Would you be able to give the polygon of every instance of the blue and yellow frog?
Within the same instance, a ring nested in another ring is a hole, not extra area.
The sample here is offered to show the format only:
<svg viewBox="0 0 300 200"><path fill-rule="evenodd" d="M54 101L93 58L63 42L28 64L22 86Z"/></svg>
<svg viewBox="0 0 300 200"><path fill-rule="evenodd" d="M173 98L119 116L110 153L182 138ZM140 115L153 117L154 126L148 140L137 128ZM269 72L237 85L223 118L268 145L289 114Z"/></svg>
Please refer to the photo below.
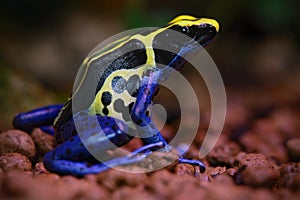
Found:
<svg viewBox="0 0 300 200"><path fill-rule="evenodd" d="M70 174L80 176L87 174L98 173L108 169L112 166L126 165L140 161L159 148L169 152L170 148L167 143L153 123L149 115L149 110L153 102L153 98L158 91L159 83L167 78L168 73L165 73L164 66L180 71L187 61L183 57L200 50L199 46L204 46L210 43L215 37L219 29L218 23L214 19L198 18L187 15L180 15L171 21L164 27L149 31L142 31L122 38L98 50L84 60L81 68L83 72L79 79L71 96L64 105L50 105L27 112L18 114L13 121L14 127L29 132L35 127L52 126L54 131L54 137L59 145L44 156L43 161L46 168L50 171L60 174ZM90 153L89 148L104 154L108 151L127 144L135 135L140 136L144 146L126 156L107 160L100 162ZM189 160L178 156L178 162L199 166L201 171L205 170L204 164L197 160ZM88 144L83 144L81 137L92 138L96 135L97 139L90 140ZM172 37L171 30L181 33L188 37ZM86 92L91 84L96 83L95 92ZM171 51L162 50L162 45ZM102 131L99 135L99 125ZM195 40L198 45L194 45Z"/></svg>

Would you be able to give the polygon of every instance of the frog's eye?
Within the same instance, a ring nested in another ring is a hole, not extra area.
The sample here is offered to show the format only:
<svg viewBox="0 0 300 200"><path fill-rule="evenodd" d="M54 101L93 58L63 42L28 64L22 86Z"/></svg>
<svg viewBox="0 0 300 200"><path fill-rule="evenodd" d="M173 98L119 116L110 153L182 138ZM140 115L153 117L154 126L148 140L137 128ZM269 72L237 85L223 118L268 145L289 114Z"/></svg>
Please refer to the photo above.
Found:
<svg viewBox="0 0 300 200"><path fill-rule="evenodd" d="M181 32L184 34L188 35L189 33L189 28L187 26L183 26L185 27L182 27Z"/></svg>
<svg viewBox="0 0 300 200"><path fill-rule="evenodd" d="M190 30L189 32L189 27L185 26L174 25L176 26L172 26L171 29L186 35L190 35L189 34Z"/></svg>

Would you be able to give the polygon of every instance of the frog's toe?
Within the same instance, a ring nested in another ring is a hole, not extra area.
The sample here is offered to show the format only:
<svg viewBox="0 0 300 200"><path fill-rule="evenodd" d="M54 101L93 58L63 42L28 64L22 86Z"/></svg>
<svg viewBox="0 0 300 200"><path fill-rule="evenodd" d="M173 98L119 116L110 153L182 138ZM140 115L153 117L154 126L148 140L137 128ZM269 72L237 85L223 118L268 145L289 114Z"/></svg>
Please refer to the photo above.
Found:
<svg viewBox="0 0 300 200"><path fill-rule="evenodd" d="M179 158L178 161L180 163L188 164L199 167L201 173L203 173L205 170L206 169L204 163L200 162L202 161L196 160L192 160L183 158Z"/></svg>

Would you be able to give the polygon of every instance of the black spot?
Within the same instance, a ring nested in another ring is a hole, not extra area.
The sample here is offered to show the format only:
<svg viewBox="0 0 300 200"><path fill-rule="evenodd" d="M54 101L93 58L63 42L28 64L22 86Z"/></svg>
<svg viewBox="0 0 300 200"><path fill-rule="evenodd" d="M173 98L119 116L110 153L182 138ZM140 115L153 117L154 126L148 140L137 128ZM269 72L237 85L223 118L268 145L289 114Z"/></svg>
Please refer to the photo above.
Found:
<svg viewBox="0 0 300 200"><path fill-rule="evenodd" d="M131 96L133 96L134 93L136 96L136 91L138 87L139 89L140 83L141 82L139 77L138 75L134 75L130 77L126 84L126 89Z"/></svg>
<svg viewBox="0 0 300 200"><path fill-rule="evenodd" d="M129 110L129 114L131 112L134 105L134 102L131 102L128 106Z"/></svg>
<svg viewBox="0 0 300 200"><path fill-rule="evenodd" d="M123 110L125 106L124 105L124 101L120 99L116 99L118 100L115 100L113 107L114 105L114 109L115 111L120 113L121 111L122 113L122 109Z"/></svg>
<svg viewBox="0 0 300 200"><path fill-rule="evenodd" d="M150 75L154 70L152 69L148 69L143 73L143 77L146 76L144 77L149 77Z"/></svg>
<svg viewBox="0 0 300 200"><path fill-rule="evenodd" d="M115 92L119 94L123 92L124 92L125 88L126 81L123 77L119 76L115 76L117 77L114 77L111 84L112 84L112 88L114 91Z"/></svg>
<svg viewBox="0 0 300 200"><path fill-rule="evenodd" d="M124 121L128 121L126 122L131 121L131 117L129 112L128 111L128 107L127 109L127 113L126 111L122 113L122 119L123 117Z"/></svg>
<svg viewBox="0 0 300 200"><path fill-rule="evenodd" d="M133 97L137 97L138 93L138 89L137 89L130 95Z"/></svg>
<svg viewBox="0 0 300 200"><path fill-rule="evenodd" d="M122 117L124 121L131 121L131 118L129 110L130 103L129 106L125 106L124 103L124 101L120 99L117 99L114 103L114 110L117 112L122 114ZM130 105L133 106L133 105L134 104Z"/></svg>
<svg viewBox="0 0 300 200"><path fill-rule="evenodd" d="M140 125L144 122L140 119L137 119L136 122L136 124Z"/></svg>
<svg viewBox="0 0 300 200"><path fill-rule="evenodd" d="M110 92L103 92L101 97L101 101L104 106L106 106L110 104L112 100L112 96Z"/></svg>
<svg viewBox="0 0 300 200"><path fill-rule="evenodd" d="M147 60L146 50L145 45L141 41L134 39L127 41L124 45L105 55L100 57L101 58L94 60L89 67L94 69L93 72L102 72L101 75L100 79L97 86L96 92L98 92L102 87L104 82L110 74L114 72L115 71L123 69L133 69L145 64ZM102 70L105 69L104 71Z"/></svg>
<svg viewBox="0 0 300 200"><path fill-rule="evenodd" d="M109 113L109 111L107 107L104 107L102 110L102 111L104 115L108 115Z"/></svg>

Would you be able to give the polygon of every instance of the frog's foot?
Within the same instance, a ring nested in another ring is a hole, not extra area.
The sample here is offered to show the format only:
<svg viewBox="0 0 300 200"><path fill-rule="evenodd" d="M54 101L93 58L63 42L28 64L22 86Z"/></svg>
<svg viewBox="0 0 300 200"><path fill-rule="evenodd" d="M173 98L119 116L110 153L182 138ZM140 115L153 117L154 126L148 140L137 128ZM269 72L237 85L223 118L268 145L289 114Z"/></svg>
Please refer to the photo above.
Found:
<svg viewBox="0 0 300 200"><path fill-rule="evenodd" d="M131 164L142 161L149 155L153 153L155 151L160 148L161 149L165 152L169 152L169 151L171 147L168 144L167 146L162 142L157 142L155 143L149 144L142 147L134 151L130 154L127 156L117 159L109 161L106 164L110 166L126 165ZM198 160L195 160L187 159L179 157L178 159L178 163L183 164L189 164L195 167L199 167L201 173L205 172L205 164Z"/></svg>
<svg viewBox="0 0 300 200"><path fill-rule="evenodd" d="M125 165L127 165L139 162L143 160L149 155L154 152L153 151L153 150L164 147L164 144L161 142L156 142L158 143L149 144L142 147L134 151L126 156L119 158L113 159L104 163L105 164L111 167Z"/></svg>
<svg viewBox="0 0 300 200"><path fill-rule="evenodd" d="M164 152L169 152L171 148L171 146L167 145L166 146L164 142L158 142L150 144L149 144L142 147L129 154L128 157L124 157L124 159L129 159L126 161L128 161L127 164L133 164L131 163L142 161L145 157L149 155L159 148ZM202 174L205 170L205 164L198 160L187 159L180 157L178 159L178 163L183 164L189 164L200 169L200 171ZM140 159L139 161L138 159L133 162L132 162L137 155ZM127 162L124 160L124 164L125 163Z"/></svg>

